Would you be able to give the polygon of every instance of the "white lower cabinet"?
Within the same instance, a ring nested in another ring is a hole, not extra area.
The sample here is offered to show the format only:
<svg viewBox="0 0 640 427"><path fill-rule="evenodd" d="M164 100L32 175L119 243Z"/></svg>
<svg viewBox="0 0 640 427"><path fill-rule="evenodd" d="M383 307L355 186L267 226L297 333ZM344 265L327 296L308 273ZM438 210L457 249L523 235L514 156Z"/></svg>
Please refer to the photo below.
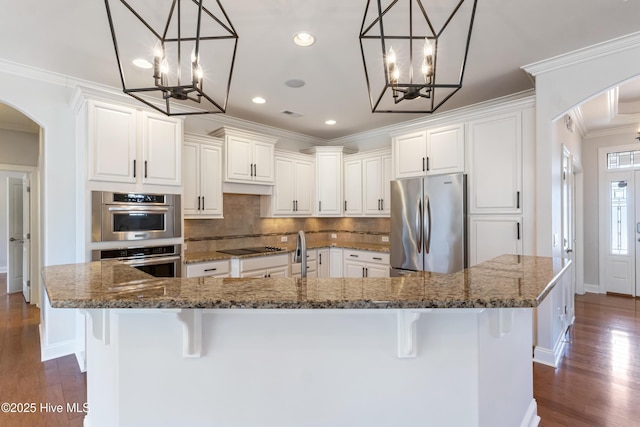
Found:
<svg viewBox="0 0 640 427"><path fill-rule="evenodd" d="M523 241L522 237L523 227L523 221L521 216L507 216L497 215L495 216L470 216L469 222L470 228L470 234L469 245L470 251L469 264L472 266L498 256L506 254L523 255Z"/></svg>
<svg viewBox="0 0 640 427"><path fill-rule="evenodd" d="M288 254L282 254L280 255L272 255L240 259L239 264L239 277L253 278L276 277L288 277L289 269L289 261Z"/></svg>
<svg viewBox="0 0 640 427"><path fill-rule="evenodd" d="M376 252L351 250L344 250L344 266L343 264L344 277L389 277L389 254Z"/></svg>
<svg viewBox="0 0 640 427"><path fill-rule="evenodd" d="M318 265L317 258L318 258L316 250L307 250L307 277L318 277ZM294 263L295 251L291 255L291 277L297 278L301 278L301 263Z"/></svg>
<svg viewBox="0 0 640 427"><path fill-rule="evenodd" d="M230 269L230 264L229 260L221 260L219 261L212 261L188 264L186 266L186 278L201 277L229 277Z"/></svg>
<svg viewBox="0 0 640 427"><path fill-rule="evenodd" d="M330 262L330 277L343 277L343 260L344 262L343 253L343 249L337 248L330 248L330 254L329 252Z"/></svg>
<svg viewBox="0 0 640 427"><path fill-rule="evenodd" d="M317 249L317 277L331 277L330 272L331 274L330 265L330 249Z"/></svg>

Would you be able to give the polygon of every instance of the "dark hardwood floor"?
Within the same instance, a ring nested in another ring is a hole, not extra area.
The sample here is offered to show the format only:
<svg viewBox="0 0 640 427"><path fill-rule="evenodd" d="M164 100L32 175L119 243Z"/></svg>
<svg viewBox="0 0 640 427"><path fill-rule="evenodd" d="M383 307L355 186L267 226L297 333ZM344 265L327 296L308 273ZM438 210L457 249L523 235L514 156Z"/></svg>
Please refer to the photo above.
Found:
<svg viewBox="0 0 640 427"><path fill-rule="evenodd" d="M45 362L40 362L39 323L39 309L24 302L22 293L6 295L6 274L0 274L0 405L7 402L14 405L9 409L35 411L24 413L6 413L4 405L0 411L0 426L5 427L23 426L33 427L82 426L84 413L80 412L68 411L67 404L81 407L86 401L86 375L80 372L74 355ZM52 412L60 407L62 412ZM48 408L43 406L50 403Z"/></svg>
<svg viewBox="0 0 640 427"><path fill-rule="evenodd" d="M598 426L630 427L640 425L640 320L638 313L640 300L625 297L588 294L576 297L576 321L568 337L570 342L561 365L558 370L534 363L534 396L537 401L542 427L567 426L571 427ZM86 400L86 375L80 373L74 355L40 363L39 326L39 310L25 303L21 294L6 295L5 275L0 274L0 403L36 404L36 413L0 413L0 427L25 426L82 426L83 412L67 412L67 404L82 405ZM62 413L43 412L41 404L62 405Z"/></svg>

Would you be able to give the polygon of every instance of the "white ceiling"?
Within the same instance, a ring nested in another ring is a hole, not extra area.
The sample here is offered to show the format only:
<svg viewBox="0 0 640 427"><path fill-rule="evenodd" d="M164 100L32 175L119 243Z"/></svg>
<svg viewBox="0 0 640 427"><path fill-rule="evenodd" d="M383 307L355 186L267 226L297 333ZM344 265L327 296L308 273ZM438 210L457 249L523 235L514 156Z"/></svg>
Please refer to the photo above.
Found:
<svg viewBox="0 0 640 427"><path fill-rule="evenodd" d="M239 42L227 113L232 116L325 139L331 139L416 118L418 114L371 113L366 87L358 37L367 0L221 0L239 36ZM530 89L534 85L521 66L608 40L640 30L640 1L634 0L479 0L463 88L442 107L443 111ZM0 27L0 58L119 88L120 82L103 1L61 0L46 2L39 0L0 0L4 23ZM316 35L317 42L309 48L296 47L292 42L293 35L302 29ZM635 85L630 99L620 95L620 100L628 107L639 99L640 89ZM307 85L296 90L285 86L283 82L293 78L305 80ZM253 105L250 99L257 95L267 98L267 104ZM448 0L423 0L428 13L430 5L438 5ZM282 115L281 110L289 110L303 115L297 118ZM133 5L160 0L130 0ZM331 127L323 123L331 117L338 123Z"/></svg>

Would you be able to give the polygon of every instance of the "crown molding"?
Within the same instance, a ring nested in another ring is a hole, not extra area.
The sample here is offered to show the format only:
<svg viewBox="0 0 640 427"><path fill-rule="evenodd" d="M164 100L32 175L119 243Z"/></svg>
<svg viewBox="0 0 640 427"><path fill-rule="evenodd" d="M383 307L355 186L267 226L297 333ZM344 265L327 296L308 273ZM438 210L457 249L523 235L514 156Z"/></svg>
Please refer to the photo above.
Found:
<svg viewBox="0 0 640 427"><path fill-rule="evenodd" d="M628 49L640 47L640 32L636 32L607 41L593 45L547 59L522 66L521 68L533 77L546 73L560 69L596 58L611 55Z"/></svg>
<svg viewBox="0 0 640 427"><path fill-rule="evenodd" d="M624 135L622 134L631 135L637 135L637 125L626 125L612 128L607 128L599 130L592 131L587 134L583 139L589 139L619 135Z"/></svg>

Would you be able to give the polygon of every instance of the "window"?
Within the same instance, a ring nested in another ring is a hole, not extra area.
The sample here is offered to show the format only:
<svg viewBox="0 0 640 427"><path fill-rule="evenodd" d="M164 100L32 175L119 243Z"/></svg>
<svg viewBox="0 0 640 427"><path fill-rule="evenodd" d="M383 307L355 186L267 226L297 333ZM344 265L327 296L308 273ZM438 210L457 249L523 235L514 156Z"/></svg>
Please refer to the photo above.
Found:
<svg viewBox="0 0 640 427"><path fill-rule="evenodd" d="M627 181L612 181L610 189L611 201L610 210L611 208L611 240L610 244L611 248L611 254L628 255L627 228L627 219L628 213Z"/></svg>
<svg viewBox="0 0 640 427"><path fill-rule="evenodd" d="M633 151L627 151L611 153L607 153L607 170L616 169L633 168L640 167L640 150L635 150Z"/></svg>

